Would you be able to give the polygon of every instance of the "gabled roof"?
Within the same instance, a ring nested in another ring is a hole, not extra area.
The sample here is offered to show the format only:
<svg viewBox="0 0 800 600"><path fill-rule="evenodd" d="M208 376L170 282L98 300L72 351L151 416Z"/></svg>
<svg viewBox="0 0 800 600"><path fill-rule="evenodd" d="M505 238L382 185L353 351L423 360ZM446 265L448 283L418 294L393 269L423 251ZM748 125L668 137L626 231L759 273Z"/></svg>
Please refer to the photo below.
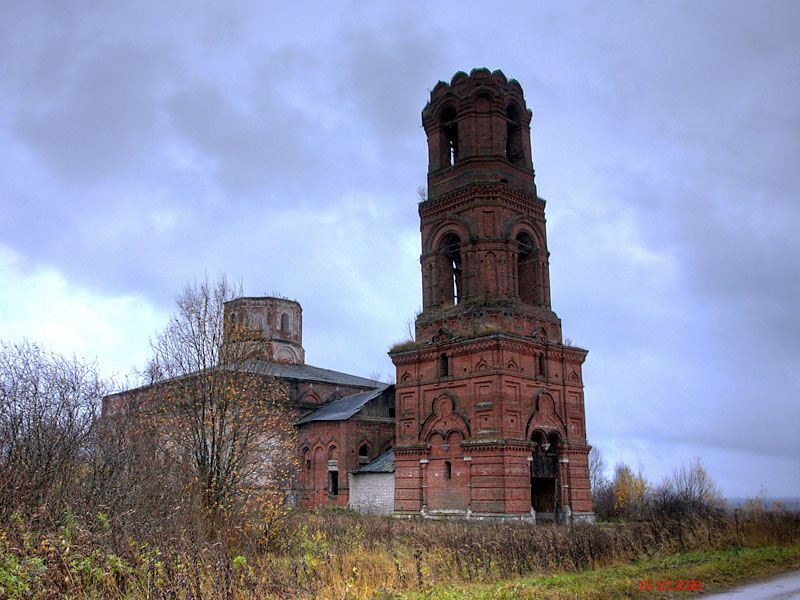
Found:
<svg viewBox="0 0 800 600"><path fill-rule="evenodd" d="M283 378L307 381L314 381L344 385L378 388L384 388L388 384L357 376L304 364L286 364L257 359L247 359L238 365L239 370L247 372L265 374L279 378Z"/></svg>
<svg viewBox="0 0 800 600"><path fill-rule="evenodd" d="M393 473L395 470L395 458L393 450L390 448L363 467L353 472L356 473Z"/></svg>
<svg viewBox="0 0 800 600"><path fill-rule="evenodd" d="M339 421L346 420L354 415L366 404L380 395L389 386L386 384L382 384L381 388L339 398L332 401L298 421L298 425L314 421Z"/></svg>
<svg viewBox="0 0 800 600"><path fill-rule="evenodd" d="M385 383L357 376L304 364L302 365L278 363L256 358L251 358L232 364L225 365L223 369L254 374L268 375L273 377L334 384L354 387L371 388L367 393L379 392L389 386ZM107 399L124 396L131 393L139 392L162 385L173 383L200 375L202 371L199 371L144 385L119 392L109 394L103 398L104 405Z"/></svg>

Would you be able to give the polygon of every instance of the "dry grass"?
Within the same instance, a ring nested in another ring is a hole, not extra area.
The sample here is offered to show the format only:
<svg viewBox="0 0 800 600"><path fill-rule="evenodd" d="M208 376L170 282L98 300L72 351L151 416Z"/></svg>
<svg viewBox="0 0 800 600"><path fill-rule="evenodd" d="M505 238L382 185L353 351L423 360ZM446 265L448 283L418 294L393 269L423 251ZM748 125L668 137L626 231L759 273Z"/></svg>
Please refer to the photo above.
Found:
<svg viewBox="0 0 800 600"><path fill-rule="evenodd" d="M768 512L667 521L588 526L532 526L526 523L489 524L458 521L431 521L360 516L344 511L299 512L262 537L243 536L233 526L209 539L186 534L138 539L129 531L121 534L101 518L68 516L60 528L41 531L18 518L6 524L0 544L0 598L41 599L70 597L77 598L221 600L290 598L389 599L398 595L456 585L505 580L537 574L585 572L640 560L655 559L678 552L797 544L800 540L800 517L787 512Z"/></svg>

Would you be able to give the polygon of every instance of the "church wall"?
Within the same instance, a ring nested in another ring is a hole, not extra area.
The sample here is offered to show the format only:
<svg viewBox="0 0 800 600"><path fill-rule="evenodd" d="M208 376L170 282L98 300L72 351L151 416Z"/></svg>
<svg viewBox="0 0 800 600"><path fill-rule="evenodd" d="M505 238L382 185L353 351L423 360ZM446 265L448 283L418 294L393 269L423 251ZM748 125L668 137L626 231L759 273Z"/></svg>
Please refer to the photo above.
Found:
<svg viewBox="0 0 800 600"><path fill-rule="evenodd" d="M308 412L316 409L335 398L342 397L374 389L374 387L336 384L326 382L286 379L286 384L288 388L288 392L293 401L294 406L298 409L298 418Z"/></svg>
<svg viewBox="0 0 800 600"><path fill-rule="evenodd" d="M333 506L347 506L350 494L348 473L359 468L394 445L395 425L393 419L379 419L361 420L355 417L345 421L314 421L298 427L299 470L297 484L299 505L306 507ZM336 494L330 494L330 470L337 473L338 489ZM365 458L359 456L359 449L366 444L368 448L368 453ZM329 458L332 448L336 448L336 459ZM307 457L311 457L309 466Z"/></svg>

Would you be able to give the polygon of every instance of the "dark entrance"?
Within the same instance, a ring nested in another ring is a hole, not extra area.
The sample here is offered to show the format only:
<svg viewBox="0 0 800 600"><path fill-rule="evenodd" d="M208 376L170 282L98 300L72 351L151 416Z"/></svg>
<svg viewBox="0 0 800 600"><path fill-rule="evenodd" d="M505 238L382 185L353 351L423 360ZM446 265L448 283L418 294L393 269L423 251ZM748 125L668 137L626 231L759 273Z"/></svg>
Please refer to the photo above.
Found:
<svg viewBox="0 0 800 600"><path fill-rule="evenodd" d="M558 459L557 455L558 435L554 433L548 438L541 432L535 432L532 440L536 443L531 464L531 506L538 513L549 513L555 515L558 509L559 502L558 491Z"/></svg>
<svg viewBox="0 0 800 600"><path fill-rule="evenodd" d="M557 499L556 494L556 484L557 478L531 477L532 508L538 513L554 513Z"/></svg>

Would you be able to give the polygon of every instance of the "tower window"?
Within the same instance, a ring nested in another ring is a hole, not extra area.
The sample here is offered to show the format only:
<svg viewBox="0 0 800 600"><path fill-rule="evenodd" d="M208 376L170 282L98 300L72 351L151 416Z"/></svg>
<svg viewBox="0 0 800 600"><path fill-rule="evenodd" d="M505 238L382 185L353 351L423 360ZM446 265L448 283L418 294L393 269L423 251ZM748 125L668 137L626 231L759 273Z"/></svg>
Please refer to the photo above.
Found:
<svg viewBox="0 0 800 600"><path fill-rule="evenodd" d="M521 123L519 113L514 105L509 105L506 114L507 129L506 146L506 158L513 164L519 166L524 166L525 162Z"/></svg>
<svg viewBox="0 0 800 600"><path fill-rule="evenodd" d="M444 353L440 354L439 369L439 376L444 377L449 376L449 360L448 356Z"/></svg>
<svg viewBox="0 0 800 600"><path fill-rule="evenodd" d="M454 165L458 159L458 135L457 114L455 108L449 107L442 112L440 126L441 166L444 167Z"/></svg>
<svg viewBox="0 0 800 600"><path fill-rule="evenodd" d="M285 333L289 333L289 318L288 314L284 313L283 313L281 317L281 331Z"/></svg>
<svg viewBox="0 0 800 600"><path fill-rule="evenodd" d="M452 303L457 304L462 294L462 274L460 248L460 238L454 233L448 233L442 240L440 247L440 272L441 302L445 304Z"/></svg>
<svg viewBox="0 0 800 600"><path fill-rule="evenodd" d="M518 292L521 300L527 303L533 304L537 303L538 283L536 275L536 271L537 265L534 250L534 243L530 235L526 232L520 232L516 238L518 244L517 271Z"/></svg>
<svg viewBox="0 0 800 600"><path fill-rule="evenodd" d="M538 359L539 373L542 377L546 377L546 363L544 354L539 354Z"/></svg>
<svg viewBox="0 0 800 600"><path fill-rule="evenodd" d="M359 463L369 463L369 449L367 444L362 444L358 451L358 455Z"/></svg>
<svg viewBox="0 0 800 600"><path fill-rule="evenodd" d="M452 466L450 461L445 461L444 466L444 479L446 480L450 480L452 476Z"/></svg>

